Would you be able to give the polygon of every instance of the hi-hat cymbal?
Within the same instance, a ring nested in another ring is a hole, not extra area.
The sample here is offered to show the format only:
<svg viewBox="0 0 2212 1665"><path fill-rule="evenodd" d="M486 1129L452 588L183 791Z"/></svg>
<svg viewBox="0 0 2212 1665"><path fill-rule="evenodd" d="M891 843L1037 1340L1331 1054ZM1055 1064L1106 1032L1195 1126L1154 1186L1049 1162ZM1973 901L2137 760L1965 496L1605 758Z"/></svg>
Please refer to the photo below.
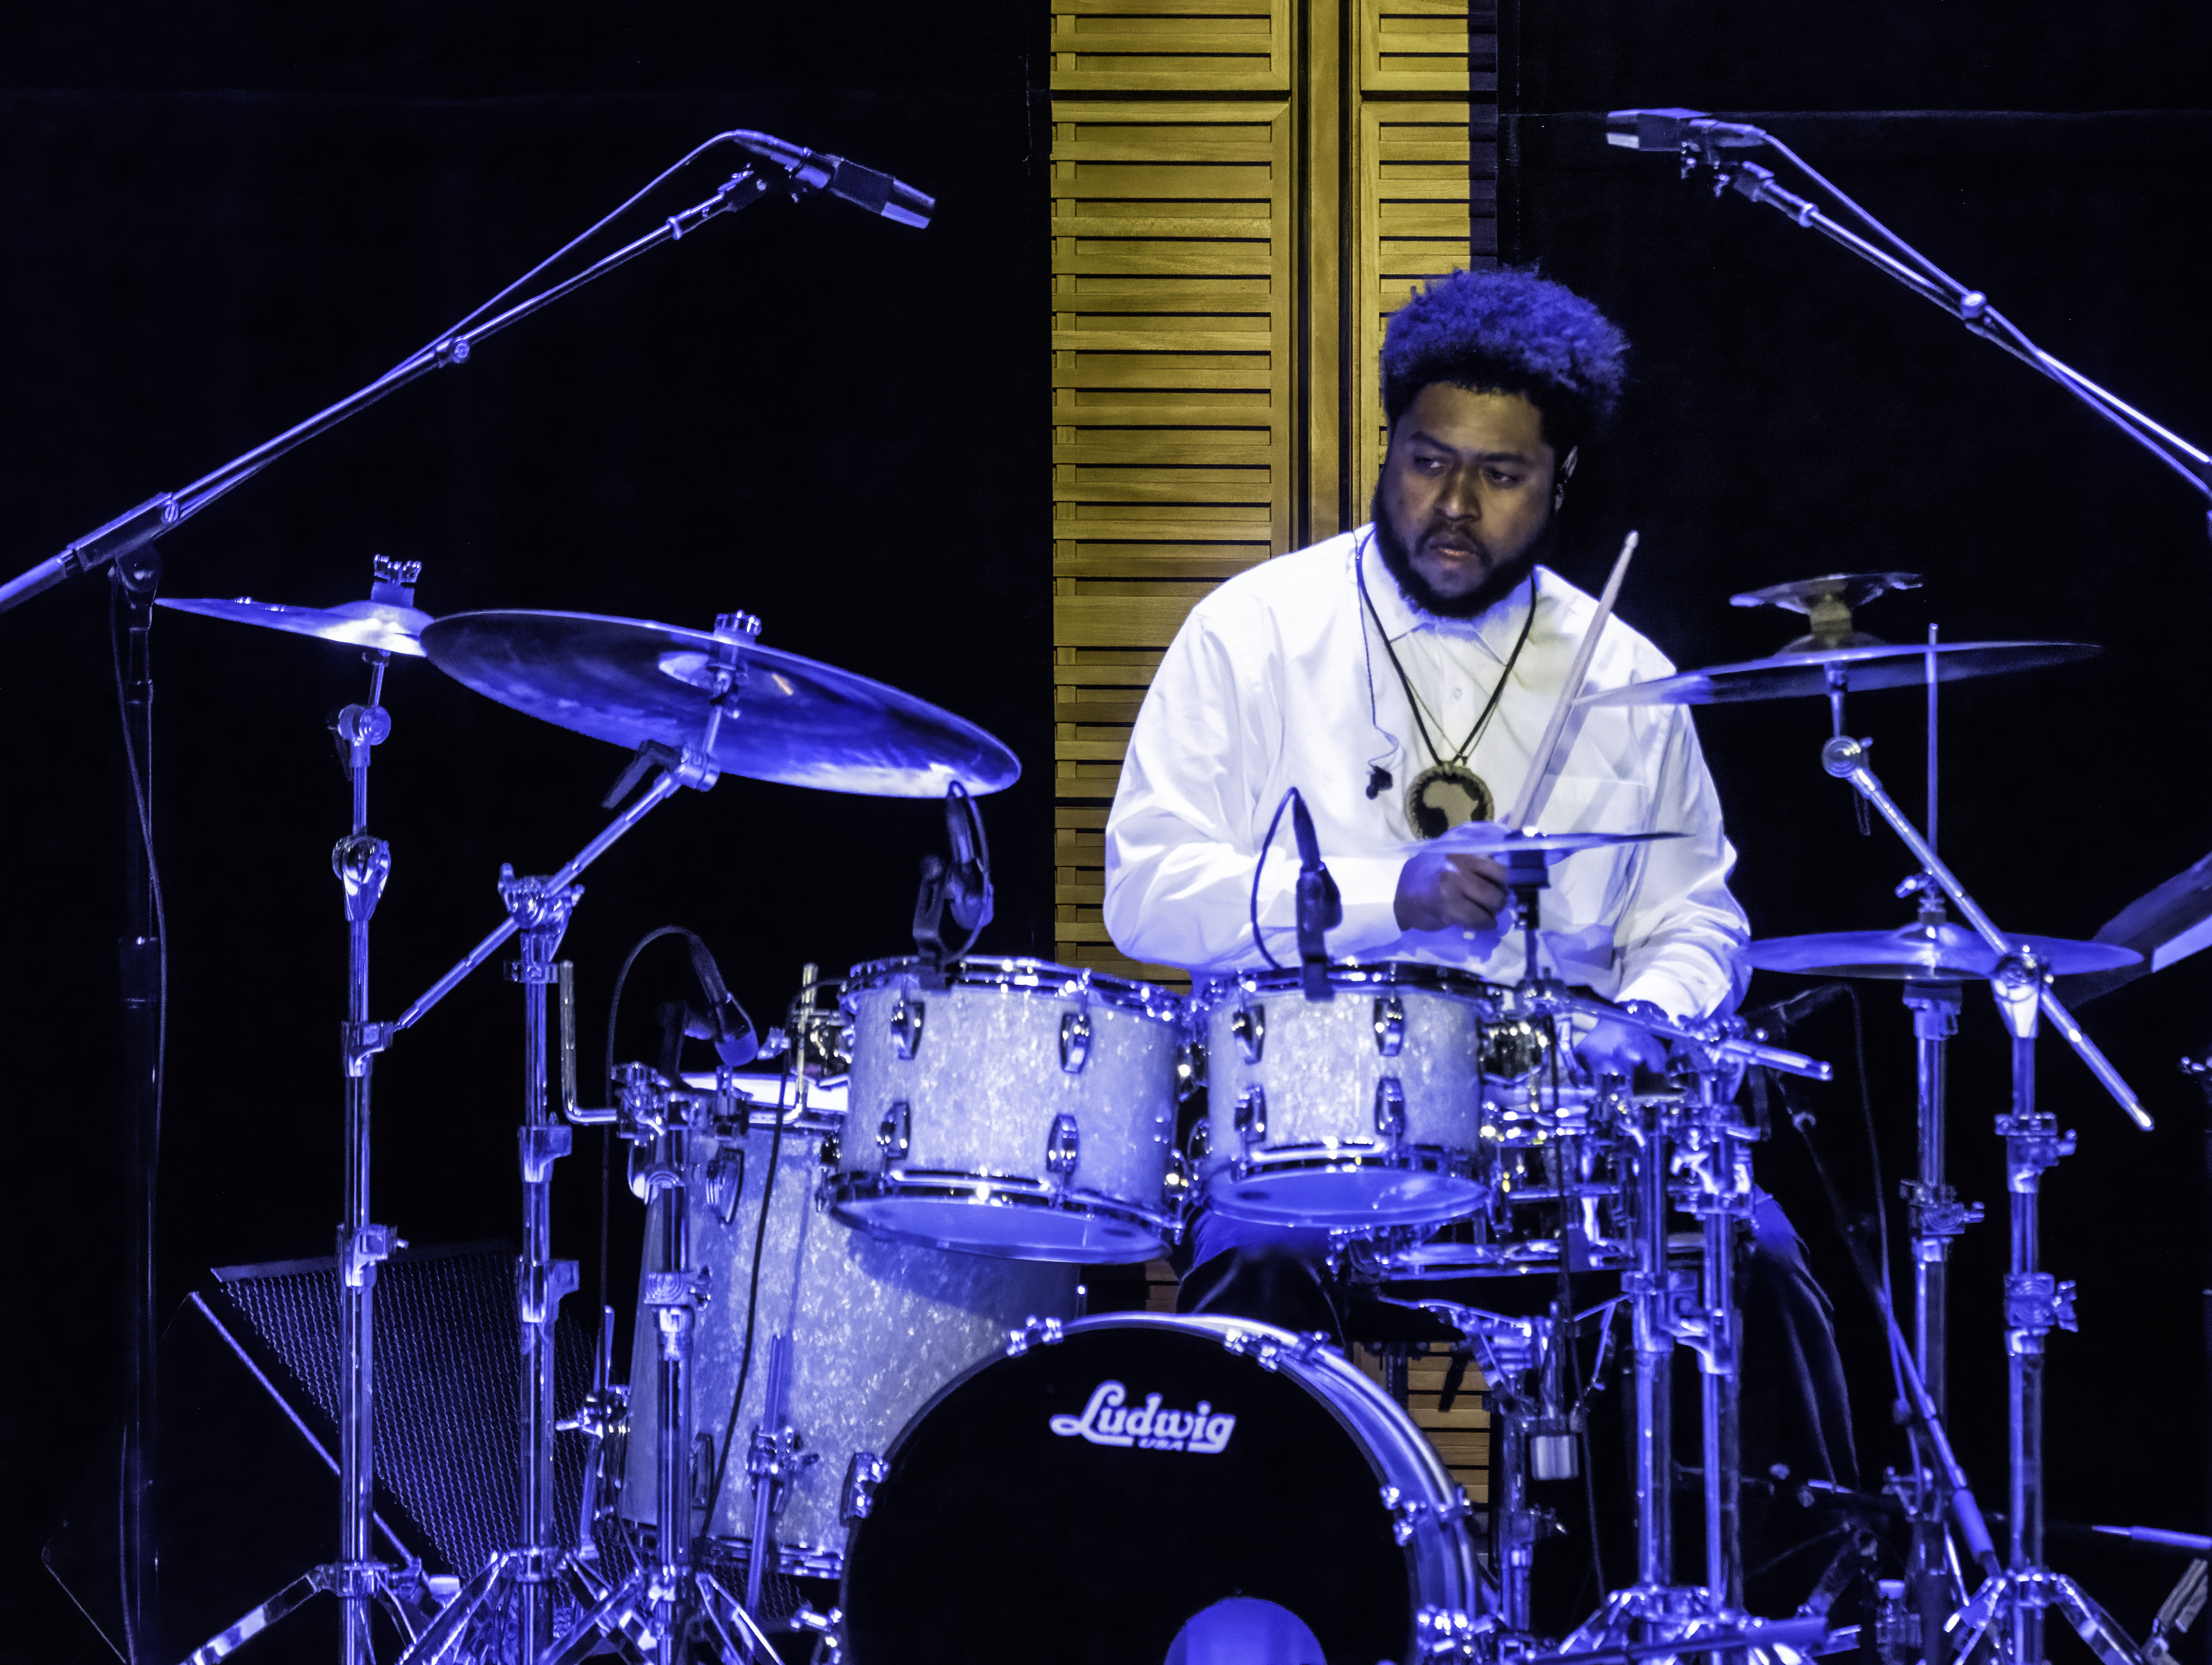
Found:
<svg viewBox="0 0 2212 1665"><path fill-rule="evenodd" d="M741 668L743 678L727 695L713 752L723 772L823 790L875 796L938 797L956 781L977 795L999 791L1018 778L1019 764L1007 747L975 726L885 684L756 642L647 621L554 611L492 611L449 615L426 628L422 641L432 664L465 684L526 714L631 749L649 741L695 748L703 740L717 665Z"/></svg>
<svg viewBox="0 0 2212 1665"><path fill-rule="evenodd" d="M411 607L379 601L351 602L325 610L239 599L157 599L157 605L325 640L345 645L415 657L425 656L420 635L433 617Z"/></svg>
<svg viewBox="0 0 2212 1665"><path fill-rule="evenodd" d="M1814 696L1925 684L1927 655L1936 655L1938 681L1947 681L2045 666L2085 659L2102 651L2096 644L2051 641L1990 641L1848 647L1789 653L1761 659L1721 665L1586 695L1578 703L1589 705L1698 704ZM1844 686L1841 690L1832 684L1827 672L1832 666L1841 671Z"/></svg>
<svg viewBox="0 0 2212 1665"><path fill-rule="evenodd" d="M1516 830L1493 822L1468 822L1452 828L1437 838L1408 848L1415 850L1440 848L1496 857L1516 854L1540 854L1553 858L1589 849L1649 842L1684 836L1679 832L1636 832L1575 831L1555 833Z"/></svg>
<svg viewBox="0 0 2212 1665"><path fill-rule="evenodd" d="M1837 933L1766 939L1751 942L1743 951L1744 960L1756 969L1798 974L1901 981L1954 981L1987 980L1994 975L2000 957L1973 931L1947 921L1933 927L1913 925L1889 932ZM2118 969L2141 959L2136 951L2108 943L2015 935L2010 940L2033 951L2053 974L2069 975Z"/></svg>

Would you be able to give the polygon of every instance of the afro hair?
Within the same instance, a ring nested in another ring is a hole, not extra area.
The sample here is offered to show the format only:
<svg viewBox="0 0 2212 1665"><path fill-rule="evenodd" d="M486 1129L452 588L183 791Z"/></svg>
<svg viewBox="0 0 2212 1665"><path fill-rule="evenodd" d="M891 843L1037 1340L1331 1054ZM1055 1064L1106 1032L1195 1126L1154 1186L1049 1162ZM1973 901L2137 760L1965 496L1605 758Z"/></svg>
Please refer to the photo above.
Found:
<svg viewBox="0 0 2212 1665"><path fill-rule="evenodd" d="M1479 272L1457 270L1419 290L1390 318L1380 360L1385 413L1394 427L1425 386L1439 381L1474 391L1522 394L1540 411L1547 441L1562 454L1612 416L1625 382L1626 337L1594 305L1565 287L1526 270L1504 269Z"/></svg>

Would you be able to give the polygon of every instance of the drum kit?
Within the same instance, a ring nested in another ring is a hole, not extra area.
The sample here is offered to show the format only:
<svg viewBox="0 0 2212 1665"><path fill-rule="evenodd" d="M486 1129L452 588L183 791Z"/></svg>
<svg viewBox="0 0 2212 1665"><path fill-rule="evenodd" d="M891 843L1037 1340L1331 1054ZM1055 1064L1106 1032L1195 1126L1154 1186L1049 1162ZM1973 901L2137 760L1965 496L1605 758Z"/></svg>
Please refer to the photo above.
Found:
<svg viewBox="0 0 2212 1665"><path fill-rule="evenodd" d="M1738 1018L1686 1022L1575 994L1542 969L1540 908L1547 866L1622 836L1465 829L1506 866L1530 974L1509 988L1441 966L1389 962L1237 972L1181 994L1081 968L968 952L990 910L988 854L971 798L1012 782L1014 757L981 730L883 684L760 645L758 620L727 613L709 631L564 612L497 611L433 619L413 605L419 568L378 559L369 601L328 610L201 600L163 605L358 647L370 665L368 698L334 720L353 779L352 831L333 854L349 928L341 1563L323 1582L345 1605L348 1665L372 1665L371 1609L388 1615L408 1665L490 1661L891 1659L1354 1662L1480 1659L1576 1665L1726 1652L1786 1661L1849 1645L1821 1608L1775 1619L1745 1611L1739 1521L1740 1241L1753 1205L1747 1076L1831 1078ZM2072 1325L2071 1290L2040 1267L2035 1186L2072 1145L2035 1102L2032 1040L2044 1012L2141 1121L2141 1108L2051 990L2054 975L2114 968L2130 950L2001 933L1936 854L1933 784L1936 684L2092 653L2067 642L1882 644L1855 629L1851 610L1915 578L1838 575L1735 598L1806 612L1814 633L1775 656L1595 694L1585 703L1828 697L1834 720L1823 763L1896 830L1920 865L1914 925L1754 942L1750 963L1773 971L1899 981L1915 1018L1921 1152L1911 1196L1915 1291L1911 1340L1885 1306L1917 1461L1892 1486L1914 1528L1911 1587L1883 1585L1881 1633L1932 1665L1985 1644L2021 1665L2043 1658L2043 1615L2057 1606L2112 1662L2142 1659L2079 1586L2042 1565L2040 1364L2048 1330ZM428 1581L373 1557L374 1285L395 1237L369 1218L369 1091L374 1058L515 935L525 1018L518 1541L465 1581ZM724 1034L713 1073L621 1065L605 1109L582 1103L575 1080L573 969L556 957L586 866L661 801L728 773L853 793L945 798L956 861L927 861L915 953L823 978L813 966L765 1047ZM552 876L500 878L505 920L392 1023L370 1019L368 930L391 858L368 829L368 764L392 726L378 700L392 656L418 657L500 703L631 750L608 827ZM1163 1256L1200 1208L1247 1225L1324 1233L1337 1276L1457 1333L1446 1400L1474 1367L1492 1419L1491 1496L1472 1506L1406 1410L1402 1368L1370 1375L1334 1343L1240 1316L1086 1311L1083 1267ZM1946 1049L1968 981L1989 983L2016 1043L2006 1140L2014 1240L2003 1298L2013 1391L2009 1555L1997 1553L1945 1434L1946 1258L1978 1213L1945 1182ZM550 1177L580 1126L623 1140L646 1224L629 1387L610 1382L608 1327L593 1393L565 1419L554 1405L553 1323L577 1268L551 1256ZM1564 1638L1538 1634L1531 1577L1547 1524L1528 1486L1581 1474L1589 1458L1583 1391L1625 1330L1636 1537L1634 1577ZM1929 689L1931 799L1925 835L1899 812L1842 723L1847 692L1913 683ZM1702 1537L1686 1583L1676 1557L1672 1365L1680 1347L1696 1359ZM1615 1277L1618 1299L1532 1317L1465 1303L1468 1279ZM1576 1034L1601 1018L1630 1024L1666 1048L1664 1075L1594 1076L1574 1054ZM557 1519L551 1453L563 1431L590 1443L581 1518ZM217 1660L284 1610L271 1602L192 1656ZM1574 1347L1595 1334L1599 1367L1568 1369Z"/></svg>

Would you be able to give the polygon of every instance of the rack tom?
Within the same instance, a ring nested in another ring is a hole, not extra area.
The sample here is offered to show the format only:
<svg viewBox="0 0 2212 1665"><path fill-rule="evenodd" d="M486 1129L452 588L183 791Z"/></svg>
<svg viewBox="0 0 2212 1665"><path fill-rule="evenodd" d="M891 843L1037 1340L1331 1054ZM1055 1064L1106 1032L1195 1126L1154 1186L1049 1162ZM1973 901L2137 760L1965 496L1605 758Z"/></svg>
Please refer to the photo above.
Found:
<svg viewBox="0 0 2212 1665"><path fill-rule="evenodd" d="M1184 1041L1181 1000L1149 985L1036 960L970 957L943 974L944 987L926 987L922 963L911 958L860 964L848 975L842 1003L851 1021L851 1069L842 1169L826 1188L830 1212L847 1224L876 1235L982 1255L1085 1263L1141 1261L1164 1253L1180 1221L1180 1174L1173 1167L1179 1065Z"/></svg>
<svg viewBox="0 0 2212 1665"><path fill-rule="evenodd" d="M1441 1223L1484 1208L1491 1197L1492 1160L1483 1127L1485 1026L1497 1018L1496 992L1478 980L1444 968L1410 963L1331 965L1329 1000L1306 1000L1297 970L1242 973L1193 1000L1194 1022L1206 1038L1208 1112L1197 1164L1207 1205L1231 1218L1288 1226L1377 1229Z"/></svg>

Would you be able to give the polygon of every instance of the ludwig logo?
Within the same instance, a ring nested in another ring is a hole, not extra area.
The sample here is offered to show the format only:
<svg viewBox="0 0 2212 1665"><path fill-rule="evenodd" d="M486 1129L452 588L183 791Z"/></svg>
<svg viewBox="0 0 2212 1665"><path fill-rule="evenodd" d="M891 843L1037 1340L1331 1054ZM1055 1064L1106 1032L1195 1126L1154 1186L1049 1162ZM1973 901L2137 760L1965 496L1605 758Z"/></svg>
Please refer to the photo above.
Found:
<svg viewBox="0 0 2212 1665"><path fill-rule="evenodd" d="M1150 1394L1140 1407L1130 1409L1124 1383L1109 1379L1096 1385L1080 1417L1055 1413L1048 1421L1054 1434L1080 1438L1095 1444L1217 1455L1224 1450L1237 1421L1234 1414L1214 1414L1208 1401L1200 1401L1194 1413L1162 1408L1162 1395Z"/></svg>

